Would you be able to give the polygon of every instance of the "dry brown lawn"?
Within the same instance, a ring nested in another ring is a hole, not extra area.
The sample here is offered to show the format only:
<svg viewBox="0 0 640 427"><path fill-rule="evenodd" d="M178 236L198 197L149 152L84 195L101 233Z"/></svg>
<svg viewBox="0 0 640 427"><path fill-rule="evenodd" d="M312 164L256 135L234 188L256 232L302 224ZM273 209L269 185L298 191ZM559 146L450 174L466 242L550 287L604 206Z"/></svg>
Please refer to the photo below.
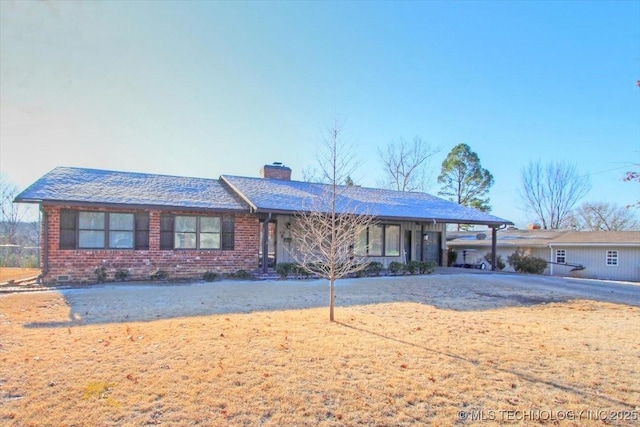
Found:
<svg viewBox="0 0 640 427"><path fill-rule="evenodd" d="M39 275L41 271L40 269L26 268L8 268L2 267L0 270L0 283L4 283L17 280L33 278Z"/></svg>
<svg viewBox="0 0 640 427"><path fill-rule="evenodd" d="M375 425L559 425L568 426L637 425L640 396L640 307L581 301L481 311L451 311L413 303L389 303L336 309L338 323L329 323L327 309L316 309L219 315L126 323L80 324L69 321L70 309L60 293L33 293L0 296L0 425L10 426L267 425ZM610 414L627 420L595 420ZM471 421L471 417L482 417L484 422Z"/></svg>

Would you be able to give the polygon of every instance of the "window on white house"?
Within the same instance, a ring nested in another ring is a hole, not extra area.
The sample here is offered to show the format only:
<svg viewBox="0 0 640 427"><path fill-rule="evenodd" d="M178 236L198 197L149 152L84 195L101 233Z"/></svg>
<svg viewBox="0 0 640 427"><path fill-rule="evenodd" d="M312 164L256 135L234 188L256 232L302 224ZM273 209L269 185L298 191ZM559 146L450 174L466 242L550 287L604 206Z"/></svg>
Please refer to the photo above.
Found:
<svg viewBox="0 0 640 427"><path fill-rule="evenodd" d="M354 247L354 251L355 255L360 256L367 256L367 230L365 227L356 237Z"/></svg>
<svg viewBox="0 0 640 427"><path fill-rule="evenodd" d="M606 265L609 266L618 266L618 251L616 250L607 250L606 253Z"/></svg>
<svg viewBox="0 0 640 427"><path fill-rule="evenodd" d="M373 225L364 230L355 239L354 251L356 255L363 256L400 256L400 225Z"/></svg>
<svg viewBox="0 0 640 427"><path fill-rule="evenodd" d="M564 264L566 263L566 251L564 250L559 249L557 250L556 251L556 258L555 262L557 263Z"/></svg>
<svg viewBox="0 0 640 427"><path fill-rule="evenodd" d="M368 256L383 256L383 234L384 230L381 225L375 225L370 227L369 226L368 247Z"/></svg>
<svg viewBox="0 0 640 427"><path fill-rule="evenodd" d="M400 256L400 225L385 225L385 256Z"/></svg>

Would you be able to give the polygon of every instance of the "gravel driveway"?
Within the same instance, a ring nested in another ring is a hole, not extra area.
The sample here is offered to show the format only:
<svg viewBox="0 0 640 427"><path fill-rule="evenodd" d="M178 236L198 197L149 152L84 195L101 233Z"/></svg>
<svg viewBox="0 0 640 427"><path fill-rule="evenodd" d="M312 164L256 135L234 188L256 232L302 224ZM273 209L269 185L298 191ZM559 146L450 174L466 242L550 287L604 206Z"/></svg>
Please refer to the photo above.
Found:
<svg viewBox="0 0 640 427"><path fill-rule="evenodd" d="M328 282L324 280L311 280L289 281L228 281L179 284L132 283L96 285L81 288L57 290L63 295L71 309L70 321L81 323L94 323L126 321L143 321L166 318L227 313L243 313L255 311L323 307L328 305ZM443 309L466 310L479 310L510 306L517 306L566 301L573 299L587 299L640 306L640 286L636 284L550 277L468 272L449 274L437 273L424 276L387 277L340 280L336 282L336 307L389 302L408 301L433 305Z"/></svg>

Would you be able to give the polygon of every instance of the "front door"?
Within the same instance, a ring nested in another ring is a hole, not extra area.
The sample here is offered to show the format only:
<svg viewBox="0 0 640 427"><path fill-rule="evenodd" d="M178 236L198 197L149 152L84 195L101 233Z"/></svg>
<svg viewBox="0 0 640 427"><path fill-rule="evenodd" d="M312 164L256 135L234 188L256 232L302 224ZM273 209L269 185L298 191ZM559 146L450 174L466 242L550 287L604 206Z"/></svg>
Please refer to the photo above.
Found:
<svg viewBox="0 0 640 427"><path fill-rule="evenodd" d="M422 246L422 261L431 261L436 263L436 265L441 265L441 252L440 248L441 244L441 232L427 231L423 233Z"/></svg>

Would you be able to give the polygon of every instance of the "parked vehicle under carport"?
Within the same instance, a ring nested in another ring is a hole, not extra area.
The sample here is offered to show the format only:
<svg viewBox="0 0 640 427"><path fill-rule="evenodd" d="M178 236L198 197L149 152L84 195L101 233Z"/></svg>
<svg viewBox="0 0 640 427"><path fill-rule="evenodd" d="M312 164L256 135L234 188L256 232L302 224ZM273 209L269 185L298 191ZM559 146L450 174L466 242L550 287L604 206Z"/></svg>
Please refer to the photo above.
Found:
<svg viewBox="0 0 640 427"><path fill-rule="evenodd" d="M466 268L482 269L482 270L486 269L486 265L485 260L482 254L478 250L472 249L467 249L462 251L462 263L455 263L451 266L455 267Z"/></svg>

